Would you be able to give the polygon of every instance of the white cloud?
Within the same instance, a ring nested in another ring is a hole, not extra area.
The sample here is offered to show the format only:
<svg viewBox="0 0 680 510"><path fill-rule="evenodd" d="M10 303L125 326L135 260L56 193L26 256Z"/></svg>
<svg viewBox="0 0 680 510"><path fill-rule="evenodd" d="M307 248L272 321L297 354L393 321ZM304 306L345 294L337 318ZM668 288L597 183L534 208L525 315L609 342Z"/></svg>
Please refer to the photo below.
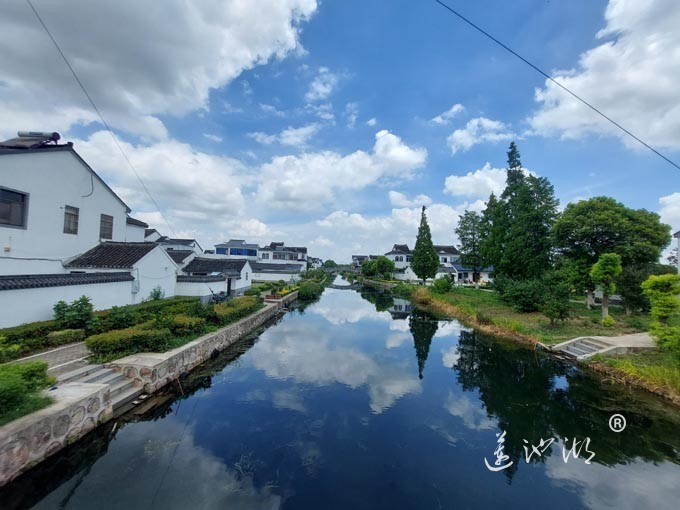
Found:
<svg viewBox="0 0 680 510"><path fill-rule="evenodd" d="M125 0L100 4L84 0L72 0L67 11L59 3L42 2L36 7L110 125L116 128L151 139L165 139L168 133L159 115L180 116L207 107L210 90L222 87L237 77L245 70L300 49L299 26L317 10L317 0L262 0L255 9L248 0L233 0L215 3L199 3L171 0L141 9L137 1ZM3 71L0 93L0 116L3 120L0 135L11 136L19 128L67 132L72 125L91 123L96 119L84 96L45 33L23 3L5 5L0 20L0 67Z"/></svg>
<svg viewBox="0 0 680 510"><path fill-rule="evenodd" d="M370 127L373 127L377 125L377 120L376 118L372 118L367 121L366 120L366 125Z"/></svg>
<svg viewBox="0 0 680 510"><path fill-rule="evenodd" d="M271 207L301 211L318 209L333 202L338 192L362 189L385 178L401 180L412 178L415 170L423 166L427 157L427 150L420 148L410 148L397 136L385 130L377 133L373 151L369 153L360 150L344 156L336 152L329 151L277 157L273 158L271 162L263 165L257 194L259 200Z"/></svg>
<svg viewBox="0 0 680 510"><path fill-rule="evenodd" d="M431 119L431 122L438 125L447 125L450 121L453 118L464 111L465 109L463 105L458 103L453 105L450 109L438 115Z"/></svg>
<svg viewBox="0 0 680 510"><path fill-rule="evenodd" d="M261 103L260 102L259 106L262 111L268 114L280 117L284 117L286 113L280 110L279 110L274 106L269 104Z"/></svg>
<svg viewBox="0 0 680 510"><path fill-rule="evenodd" d="M506 183L507 169L494 168L487 162L482 168L473 172L469 172L465 175L450 175L445 180L444 192L451 195L460 196L488 197L492 192L498 195L504 190Z"/></svg>
<svg viewBox="0 0 680 510"><path fill-rule="evenodd" d="M278 134L274 135L258 132L248 133L247 136L255 140L259 143L268 145L277 142L283 145L297 147L305 147L309 141L320 129L321 125L317 123L312 123L298 128L288 127Z"/></svg>
<svg viewBox="0 0 680 510"><path fill-rule="evenodd" d="M431 204L432 202L431 198L426 195L422 194L416 195L413 199L409 199L407 195L403 193L391 190L388 194L389 196L390 202L393 206L400 207L413 207L425 205L427 206Z"/></svg>
<svg viewBox="0 0 680 510"><path fill-rule="evenodd" d="M670 225L673 233L680 230L680 192L676 192L669 195L658 198L661 206L659 212L662 222Z"/></svg>
<svg viewBox="0 0 680 510"><path fill-rule="evenodd" d="M320 67L317 74L310 84L309 88L304 98L309 102L314 102L327 99L333 92L337 86L339 81L339 76L330 71L327 67Z"/></svg>
<svg viewBox="0 0 680 510"><path fill-rule="evenodd" d="M495 142L511 140L517 136L510 131L509 127L502 122L482 117L471 119L464 128L456 130L446 139L453 155L460 151L466 151L475 145L487 142Z"/></svg>
<svg viewBox="0 0 680 510"><path fill-rule="evenodd" d="M345 114L347 119L347 127L354 128L357 120L359 111L358 104L354 102L346 104Z"/></svg>
<svg viewBox="0 0 680 510"><path fill-rule="evenodd" d="M649 143L660 148L680 149L680 107L677 84L680 80L680 30L680 4L675 0L643 0L635 2L626 0L610 0L605 13L606 27L596 35L602 42L580 56L577 68L555 73L555 79L584 98L607 115ZM545 87L536 91L535 100L541 104L540 108L529 120L533 132L547 136L557 135L570 139L597 134L618 136L630 147L641 148L639 144L552 83L546 80Z"/></svg>
<svg viewBox="0 0 680 510"><path fill-rule="evenodd" d="M222 137L213 134L205 133L204 132L203 136L208 139L210 140L218 143L223 141Z"/></svg>
<svg viewBox="0 0 680 510"><path fill-rule="evenodd" d="M331 103L312 104L310 103L305 106L304 110L315 115L323 120L328 121L332 123L335 119L335 116L333 112L333 107Z"/></svg>
<svg viewBox="0 0 680 510"><path fill-rule="evenodd" d="M447 400L444 406L447 411L452 415L461 418L464 424L468 429L479 430L491 429L495 427L495 423L488 415L483 405L475 399L473 400L464 393L455 394L450 391Z"/></svg>

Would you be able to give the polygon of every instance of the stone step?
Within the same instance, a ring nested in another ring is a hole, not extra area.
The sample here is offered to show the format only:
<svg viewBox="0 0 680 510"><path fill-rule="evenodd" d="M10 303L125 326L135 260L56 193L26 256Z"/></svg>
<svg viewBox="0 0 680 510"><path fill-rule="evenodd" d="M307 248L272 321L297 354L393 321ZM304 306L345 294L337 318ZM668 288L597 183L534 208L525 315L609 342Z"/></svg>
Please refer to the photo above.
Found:
<svg viewBox="0 0 680 510"><path fill-rule="evenodd" d="M110 394L112 398L126 391L134 386L134 380L126 378L119 374L118 375L117 379L109 383L110 387Z"/></svg>
<svg viewBox="0 0 680 510"><path fill-rule="evenodd" d="M611 347L611 344L609 344L600 340L589 338L585 339L582 339L581 342L585 344L589 345L595 348L595 350L598 350Z"/></svg>
<svg viewBox="0 0 680 510"><path fill-rule="evenodd" d="M101 379L103 379L112 374L114 374L114 370L107 368L102 368L98 370L79 379L78 382L87 383L99 383Z"/></svg>
<svg viewBox="0 0 680 510"><path fill-rule="evenodd" d="M573 344L571 344L566 346L565 351L575 356L581 356L587 354L589 353L581 349L577 346Z"/></svg>
<svg viewBox="0 0 680 510"><path fill-rule="evenodd" d="M59 383L61 384L75 381L92 374L97 371L101 370L104 367L101 365L87 365L87 366L79 368L75 370L68 372L62 374L57 377Z"/></svg>
<svg viewBox="0 0 680 510"><path fill-rule="evenodd" d="M599 350L599 347L593 347L593 346L582 341L578 341L574 343L576 347L586 352L587 353L591 353L595 352Z"/></svg>
<svg viewBox="0 0 680 510"><path fill-rule="evenodd" d="M116 415L122 414L133 407L132 402L143 393L143 387L138 387L132 386L112 397L112 404L113 410Z"/></svg>
<svg viewBox="0 0 680 510"><path fill-rule="evenodd" d="M111 385L122 380L126 378L119 372L112 371L111 373L95 381L96 383L101 384L106 384Z"/></svg>

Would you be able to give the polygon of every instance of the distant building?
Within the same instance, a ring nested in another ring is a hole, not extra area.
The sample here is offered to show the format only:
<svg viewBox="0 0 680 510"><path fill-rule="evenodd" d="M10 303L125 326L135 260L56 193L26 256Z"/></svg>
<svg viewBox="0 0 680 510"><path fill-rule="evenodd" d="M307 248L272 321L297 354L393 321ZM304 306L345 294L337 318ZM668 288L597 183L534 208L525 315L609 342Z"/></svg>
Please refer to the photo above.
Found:
<svg viewBox="0 0 680 510"><path fill-rule="evenodd" d="M309 267L312 269L317 269L323 267L323 260L319 258L315 257L309 257L308 259Z"/></svg>
<svg viewBox="0 0 680 510"><path fill-rule="evenodd" d="M126 221L126 227L125 242L145 242L145 233L149 225L140 220L127 216Z"/></svg>
<svg viewBox="0 0 680 510"><path fill-rule="evenodd" d="M384 255L395 263L395 268L400 269L404 269L410 266L411 258L412 254L407 244L394 244L392 249Z"/></svg>
<svg viewBox="0 0 680 510"><path fill-rule="evenodd" d="M238 260L221 257L206 258L202 257L194 257L182 270L182 275L177 276L177 295L208 297L214 294L224 293L229 296L241 295L252 286L253 272L250 261L245 259Z"/></svg>
<svg viewBox="0 0 680 510"><path fill-rule="evenodd" d="M246 240L232 239L224 243L215 245L215 255L222 255L229 258L233 258L246 259L256 261L258 260L258 254L259 246L256 244L250 244L245 241Z"/></svg>
<svg viewBox="0 0 680 510"><path fill-rule="evenodd" d="M169 238L165 236L161 236L155 241L161 245L167 250L185 250L190 249L198 255L203 254L203 250L198 242L194 239L187 239Z"/></svg>

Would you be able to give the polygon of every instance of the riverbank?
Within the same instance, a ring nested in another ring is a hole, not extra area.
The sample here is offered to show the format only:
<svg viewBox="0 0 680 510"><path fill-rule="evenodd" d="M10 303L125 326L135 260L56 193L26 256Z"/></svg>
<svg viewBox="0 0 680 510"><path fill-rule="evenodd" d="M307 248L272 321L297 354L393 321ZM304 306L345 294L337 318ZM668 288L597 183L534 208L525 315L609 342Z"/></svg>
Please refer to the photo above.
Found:
<svg viewBox="0 0 680 510"><path fill-rule="evenodd" d="M580 303L572 303L572 318L554 326L550 325L548 319L539 313L518 313L495 293L471 289L457 289L445 294L437 294L424 287L418 287L412 292L411 299L415 306L439 317L454 318L487 334L508 338L530 346L551 346L570 339L583 336L615 336L645 331L650 319L645 316L626 316L623 311L614 308L609 312L615 320L613 327L605 327L600 323L600 309L588 310ZM593 360L584 361L584 365L605 376L607 380L624 383L656 394L680 407L680 365L673 356L655 351L650 353L629 354L612 356L600 356Z"/></svg>
<svg viewBox="0 0 680 510"><path fill-rule="evenodd" d="M37 412L25 416L0 427L0 487L87 434L96 427L105 423L116 416L113 409L110 385L98 383L65 383L50 393L54 400L51 405ZM153 393L208 360L218 352L228 347L251 332L261 327L297 298L297 291L277 301L266 303L264 307L234 323L164 353L143 353L116 360L106 365L134 382L134 386L147 393Z"/></svg>

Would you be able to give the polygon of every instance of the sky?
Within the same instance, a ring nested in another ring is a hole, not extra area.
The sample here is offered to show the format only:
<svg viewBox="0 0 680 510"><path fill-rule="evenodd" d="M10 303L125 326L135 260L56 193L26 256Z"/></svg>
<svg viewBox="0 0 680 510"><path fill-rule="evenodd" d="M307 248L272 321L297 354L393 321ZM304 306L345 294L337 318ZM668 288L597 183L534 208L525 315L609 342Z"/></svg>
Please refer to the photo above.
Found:
<svg viewBox="0 0 680 510"><path fill-rule="evenodd" d="M205 249L233 237L265 245L274 240L308 247L311 256L348 262L352 254L386 253L395 242L414 245L422 205L426 206L435 244L454 244L457 219L466 210L482 211L490 192L504 189L507 145L516 140L524 168L551 181L562 206L598 195L610 195L630 207L657 211L673 231L680 230L680 172L431 0L220 0L187 2L182 0L108 2L31 0L114 133L121 148L163 212L158 211L67 68L25 0L9 0L0 19L0 137L11 138L19 130L59 131L133 210L132 214L168 236L197 238ZM674 161L680 161L680 3L675 0L481 0L474 2L447 0L449 4Z"/></svg>

